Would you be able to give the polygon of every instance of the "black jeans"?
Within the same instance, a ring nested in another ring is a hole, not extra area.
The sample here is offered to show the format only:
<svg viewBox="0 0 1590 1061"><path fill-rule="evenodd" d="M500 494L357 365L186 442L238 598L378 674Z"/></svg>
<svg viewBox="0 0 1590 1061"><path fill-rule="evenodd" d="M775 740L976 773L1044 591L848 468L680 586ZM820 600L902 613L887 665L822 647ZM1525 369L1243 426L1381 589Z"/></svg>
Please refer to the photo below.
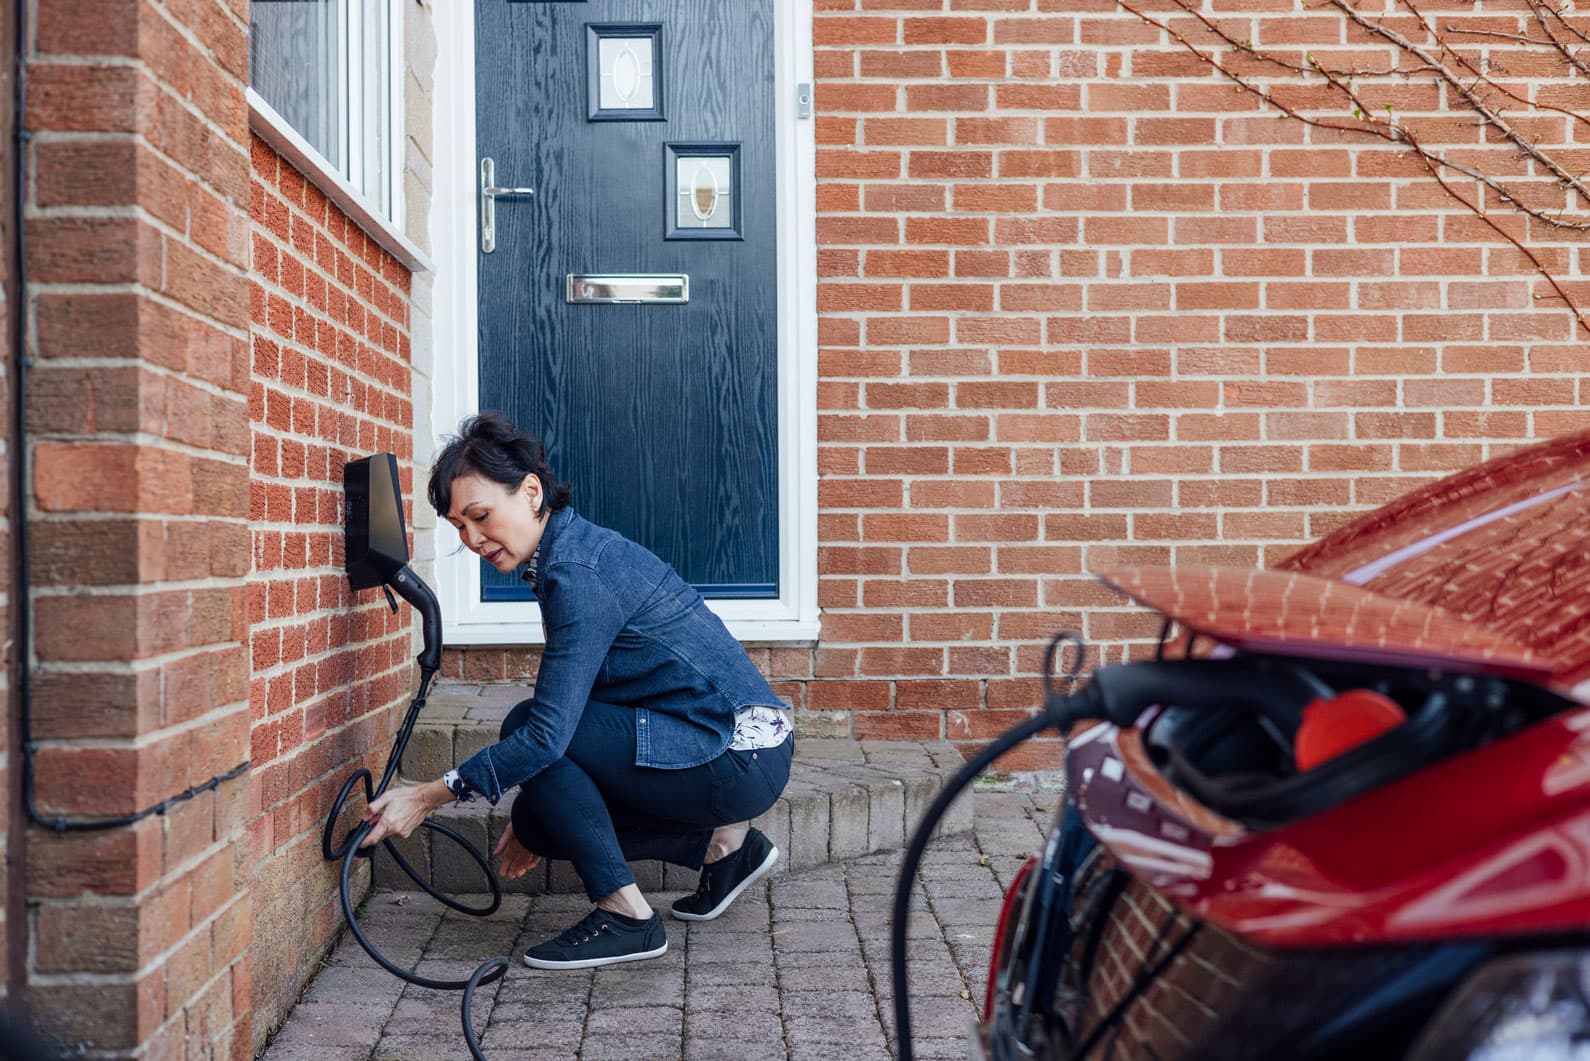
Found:
<svg viewBox="0 0 1590 1061"><path fill-rule="evenodd" d="M532 853L572 862L593 902L635 881L627 861L657 859L692 869L701 867L714 828L755 818L774 804L788 780L794 744L793 736L778 747L753 751L728 750L705 764L686 769L666 770L635 766L636 714L633 709L589 700L565 755L522 784L512 809L512 827L519 842ZM504 737L526 720L533 701L517 704L501 726Z"/></svg>

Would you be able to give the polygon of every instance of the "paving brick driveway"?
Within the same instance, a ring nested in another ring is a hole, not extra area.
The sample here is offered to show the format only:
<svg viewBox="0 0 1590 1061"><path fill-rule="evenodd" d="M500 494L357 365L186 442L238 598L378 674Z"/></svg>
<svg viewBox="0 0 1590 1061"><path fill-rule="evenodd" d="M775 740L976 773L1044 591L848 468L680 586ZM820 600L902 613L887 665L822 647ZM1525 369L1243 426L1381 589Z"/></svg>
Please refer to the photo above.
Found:
<svg viewBox="0 0 1590 1061"><path fill-rule="evenodd" d="M489 920L452 914L421 894L378 892L366 904L370 933L393 959L429 975L462 978L493 953L515 956L506 979L481 991L475 1002L476 1027L491 1061L553 1058L608 1059L889 1059L893 1048L892 985L888 966L889 912L899 854L889 853L776 877L741 896L725 916L708 923L666 922L671 949L664 958L602 970L562 973L528 970L517 957L528 947L565 927L588 909L583 895L510 896ZM924 861L910 930L917 1057L965 1058L967 1027L980 1005L1000 898L1023 857L1040 845L1055 794L981 792L975 797L973 833L936 840ZM459 1019L460 994L407 986L376 967L351 938L344 938L265 1053L266 1061L329 1061L468 1058ZM649 895L664 906L680 893Z"/></svg>

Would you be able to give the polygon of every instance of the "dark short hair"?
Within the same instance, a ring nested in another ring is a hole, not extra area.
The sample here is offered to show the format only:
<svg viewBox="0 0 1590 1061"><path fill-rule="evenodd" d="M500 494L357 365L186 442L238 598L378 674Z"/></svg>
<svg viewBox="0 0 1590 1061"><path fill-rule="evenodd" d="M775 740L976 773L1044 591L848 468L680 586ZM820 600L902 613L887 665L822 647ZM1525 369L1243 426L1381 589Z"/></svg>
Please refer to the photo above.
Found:
<svg viewBox="0 0 1590 1061"><path fill-rule="evenodd" d="M502 412L486 411L466 419L460 426L458 435L448 439L433 463L428 486L429 501L439 516L445 517L450 511L453 483L461 477L476 473L511 490L517 490L527 475L535 475L542 486L543 504L537 515L567 507L572 493L571 485L557 480L548 462L543 443L536 436L521 430Z"/></svg>

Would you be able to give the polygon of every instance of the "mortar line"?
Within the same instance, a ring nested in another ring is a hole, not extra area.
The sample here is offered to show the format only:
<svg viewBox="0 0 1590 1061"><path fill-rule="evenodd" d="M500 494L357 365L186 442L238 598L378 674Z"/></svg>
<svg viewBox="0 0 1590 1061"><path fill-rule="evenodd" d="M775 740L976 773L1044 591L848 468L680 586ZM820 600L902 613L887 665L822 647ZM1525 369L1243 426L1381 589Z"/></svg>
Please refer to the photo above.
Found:
<svg viewBox="0 0 1590 1061"><path fill-rule="evenodd" d="M877 980L870 966L865 959L865 947L862 943L859 930L855 923L855 907L856 897L851 885L850 871L851 867L849 863L843 863L843 875L847 899L846 908L847 919L857 936L858 946L862 953L862 968L866 977L875 1015L882 1033L886 1051L890 1057L898 1057L898 1047L890 1033L888 1020L885 1018Z"/></svg>
<svg viewBox="0 0 1590 1061"><path fill-rule="evenodd" d="M589 978L586 993L584 1015L582 1019L579 1042L576 1048L576 1058L583 1058L587 1039L594 1000L596 975L598 970L592 969L589 973Z"/></svg>
<svg viewBox="0 0 1590 1061"><path fill-rule="evenodd" d="M371 1048L370 1059L374 1060L379 1047L394 1019L397 1011L412 985L405 982L403 987L386 1019L382 1023L380 1032ZM438 905L439 909L430 932L421 948L416 966L425 961L431 947L435 942L445 917L445 907ZM353 908L357 916L361 910L368 911L371 897L377 894L372 872L371 885L363 900Z"/></svg>
<svg viewBox="0 0 1590 1061"><path fill-rule="evenodd" d="M784 1004L784 993L776 935L773 927L775 923L774 876L770 874L767 883L768 931L774 978L774 985L785 1058L789 1058L792 1052L788 1020ZM793 871L787 871L785 877L793 876Z"/></svg>
<svg viewBox="0 0 1590 1061"><path fill-rule="evenodd" d="M512 971L513 961L519 938L523 930L523 918L516 925L514 936L508 945L510 967L500 978L491 985L492 990L486 1006L486 1017L479 1034L483 1047L494 1019L497 1004L509 978L508 973ZM505 892L502 897L505 900L509 898L509 894ZM477 989L476 1000L481 997Z"/></svg>
<svg viewBox="0 0 1590 1061"><path fill-rule="evenodd" d="M924 879L922 883L924 901L939 930L939 936L956 968L967 998L976 1006L974 986L968 977L967 972L961 961L957 958L955 949L950 940L948 929L943 918L939 915L931 894ZM981 867L981 859L987 857L976 836L975 817L972 833L972 843L980 868L988 868L997 888L998 880L990 867ZM929 851L942 838L936 838L928 847Z"/></svg>
<svg viewBox="0 0 1590 1061"><path fill-rule="evenodd" d="M679 1032L679 1056L681 1061L684 1057L686 1044L689 1040L690 1028L690 997L689 993L690 973L690 946L693 933L688 922L679 922L684 932L682 963L682 974L683 978ZM666 866L664 872L665 876L667 872Z"/></svg>

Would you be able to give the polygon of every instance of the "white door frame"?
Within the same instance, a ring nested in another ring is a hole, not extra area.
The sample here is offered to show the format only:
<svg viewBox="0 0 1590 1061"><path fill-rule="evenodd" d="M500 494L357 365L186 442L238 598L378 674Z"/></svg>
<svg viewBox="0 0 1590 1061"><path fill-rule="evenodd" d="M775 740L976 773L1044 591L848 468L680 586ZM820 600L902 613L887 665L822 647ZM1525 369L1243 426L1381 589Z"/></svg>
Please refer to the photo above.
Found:
<svg viewBox="0 0 1590 1061"><path fill-rule="evenodd" d="M721 600L708 602L738 639L749 642L813 642L818 637L816 401L817 351L814 121L797 117L797 84L812 84L812 0L775 0L778 288L779 597L775 600ZM435 371L430 419L415 426L439 441L478 408L476 187L474 3L448 3L433 6L438 46L434 100L434 186L429 223L436 264ZM478 559L463 550L451 525L439 519L434 545L445 643L450 646L535 644L544 641L539 609L522 602L480 602ZM498 183L521 181L524 175L498 174Z"/></svg>

